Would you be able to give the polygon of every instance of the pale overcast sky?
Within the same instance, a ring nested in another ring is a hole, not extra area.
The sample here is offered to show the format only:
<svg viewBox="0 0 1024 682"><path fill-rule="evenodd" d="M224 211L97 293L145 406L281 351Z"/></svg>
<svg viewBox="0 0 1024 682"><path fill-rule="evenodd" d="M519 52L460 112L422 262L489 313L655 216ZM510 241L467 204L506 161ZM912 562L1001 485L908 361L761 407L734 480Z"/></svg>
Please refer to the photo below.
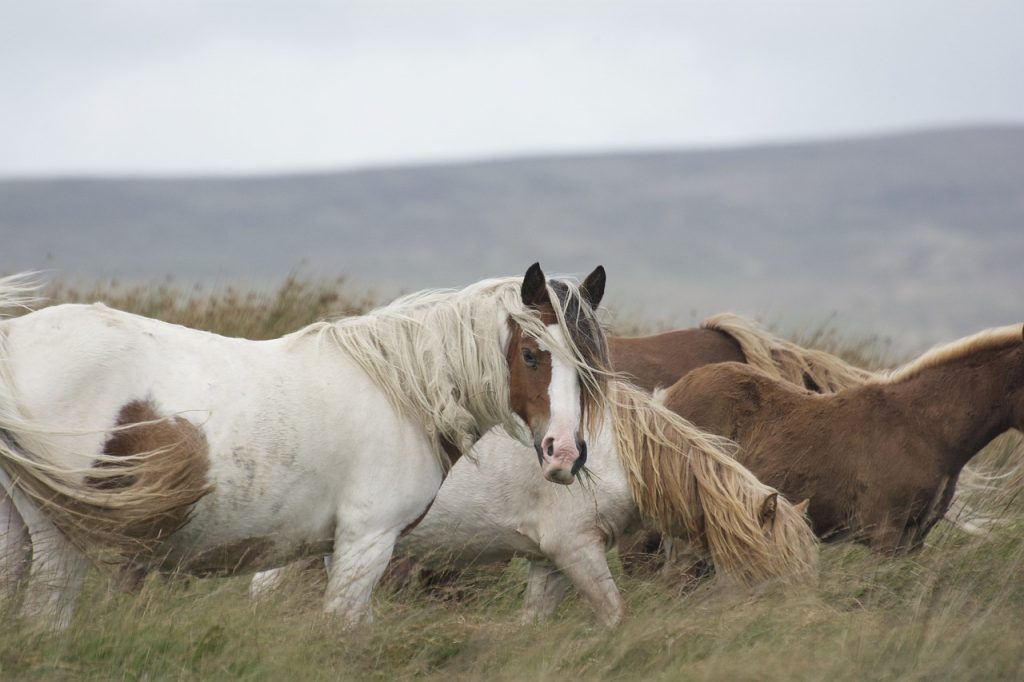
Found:
<svg viewBox="0 0 1024 682"><path fill-rule="evenodd" d="M732 144L988 122L1024 122L1024 3L1019 0L873 0L646 2L304 2L300 0L229 2L0 0L0 176L74 174L275 172L558 152Z"/></svg>

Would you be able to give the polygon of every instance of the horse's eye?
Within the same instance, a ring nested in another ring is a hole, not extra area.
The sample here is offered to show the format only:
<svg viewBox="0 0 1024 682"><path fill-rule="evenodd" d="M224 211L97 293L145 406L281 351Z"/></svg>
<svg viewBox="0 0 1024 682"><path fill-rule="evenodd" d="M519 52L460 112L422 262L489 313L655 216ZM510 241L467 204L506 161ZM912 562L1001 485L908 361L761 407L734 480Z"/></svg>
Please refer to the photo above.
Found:
<svg viewBox="0 0 1024 682"><path fill-rule="evenodd" d="M522 348L522 354L524 362L526 365L532 368L536 368L538 365L538 361L537 357L533 354L531 350L527 348Z"/></svg>

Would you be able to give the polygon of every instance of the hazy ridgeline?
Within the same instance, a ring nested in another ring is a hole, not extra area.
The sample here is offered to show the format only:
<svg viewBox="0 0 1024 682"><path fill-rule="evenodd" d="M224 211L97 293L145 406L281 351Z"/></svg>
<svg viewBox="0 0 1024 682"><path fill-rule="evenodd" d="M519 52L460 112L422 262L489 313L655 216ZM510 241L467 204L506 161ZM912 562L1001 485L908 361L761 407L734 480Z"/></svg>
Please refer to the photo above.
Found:
<svg viewBox="0 0 1024 682"><path fill-rule="evenodd" d="M121 592L108 565L93 568L72 628L59 636L39 633L9 612L0 620L0 679L266 679L561 679L586 676L590 679L1018 679L1024 676L1024 541L1024 502L1018 494L1024 477L1016 468L1024 453L1019 436L1001 438L975 461L979 471L1004 476L990 481L990 491L974 493L971 503L996 521L987 536L972 536L941 522L920 554L901 559L879 559L857 545L824 546L819 588L794 594L770 585L757 592L728 589L710 581L686 593L662 581L643 582L619 575L617 561L612 565L631 613L618 630L601 630L588 607L572 595L549 623L523 627L517 620L527 571L520 560L505 571L469 570L458 591L442 598L413 587L397 592L381 589L375 597L376 623L348 633L320 612L323 575L317 566L256 605L247 599L248 578L164 580L152 575L137 595ZM374 301L344 281L311 281L291 277L275 291L188 288L169 284L140 287L52 285L47 303L104 301L112 306L211 331L254 338L276 337L322 317L365 312ZM888 346L876 340L844 337L841 317L826 328L810 330L796 341L838 352L854 362L877 368L892 362ZM627 333L646 331L642 322L630 323Z"/></svg>

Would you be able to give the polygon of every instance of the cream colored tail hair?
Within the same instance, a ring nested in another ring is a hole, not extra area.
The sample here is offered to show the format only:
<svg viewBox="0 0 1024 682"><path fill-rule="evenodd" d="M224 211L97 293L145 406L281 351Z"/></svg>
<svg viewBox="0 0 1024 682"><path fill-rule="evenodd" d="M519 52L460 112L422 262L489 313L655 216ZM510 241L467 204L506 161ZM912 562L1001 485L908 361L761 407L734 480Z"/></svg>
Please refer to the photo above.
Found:
<svg viewBox="0 0 1024 682"><path fill-rule="evenodd" d="M749 364L765 371L774 378L805 387L805 377L809 378L825 393L833 393L846 388L857 386L877 376L875 373L853 366L836 356L820 350L808 349L770 334L754 321L731 313L721 313L705 319L701 324L702 328L717 330L729 335L737 341Z"/></svg>

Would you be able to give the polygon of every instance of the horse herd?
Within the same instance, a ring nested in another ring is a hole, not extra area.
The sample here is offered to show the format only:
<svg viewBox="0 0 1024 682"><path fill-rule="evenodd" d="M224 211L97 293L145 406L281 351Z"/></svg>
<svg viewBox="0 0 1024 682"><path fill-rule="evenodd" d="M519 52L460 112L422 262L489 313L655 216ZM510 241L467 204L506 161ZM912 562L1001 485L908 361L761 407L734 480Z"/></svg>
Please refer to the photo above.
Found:
<svg viewBox="0 0 1024 682"><path fill-rule="evenodd" d="M231 339L94 305L58 305L0 321L0 599L53 628L68 627L90 557L115 551L132 570L221 575L256 571L250 592L256 597L278 584L283 566L306 555L329 555L324 609L351 625L372 617L370 595L393 555L437 569L525 556L529 560L524 619L548 617L572 583L606 625L618 623L625 610L606 558L617 542L624 567L635 566L645 546L682 547L713 565L717 579L753 584L769 580L805 585L816 577L818 541L856 540L888 555L916 550L948 509L962 468L996 435L1024 425L1024 330L1021 325L989 330L933 350L894 371L875 373L784 340L735 315L715 315L698 328L639 338L606 337L595 311L603 296L606 275L600 266L582 281L547 278L536 263L521 277L486 280L456 291L429 291L406 296L367 315L317 323L270 342ZM34 292L29 277L0 279L0 309L20 305Z"/></svg>

